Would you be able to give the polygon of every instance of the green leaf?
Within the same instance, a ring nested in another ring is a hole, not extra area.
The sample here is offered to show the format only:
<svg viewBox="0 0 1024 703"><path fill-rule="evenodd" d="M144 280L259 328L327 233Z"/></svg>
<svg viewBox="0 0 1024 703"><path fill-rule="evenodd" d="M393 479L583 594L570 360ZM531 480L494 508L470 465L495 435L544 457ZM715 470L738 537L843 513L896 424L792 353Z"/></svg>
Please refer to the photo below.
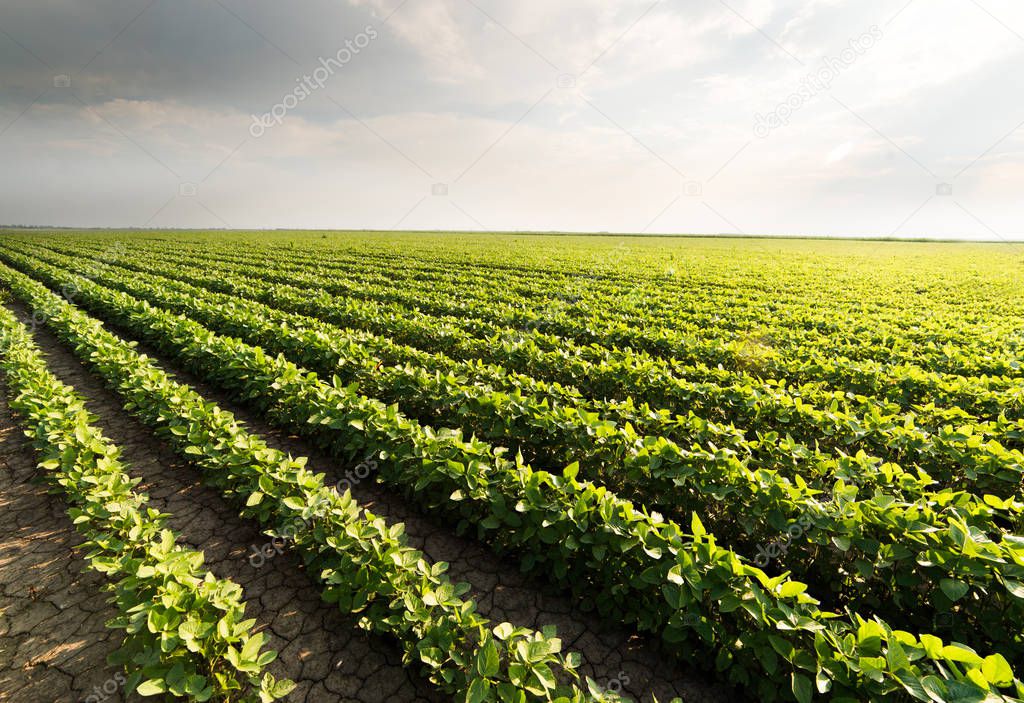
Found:
<svg viewBox="0 0 1024 703"><path fill-rule="evenodd" d="M930 675L925 677L921 680L921 684L927 695L936 703L947 703L945 687L941 679L934 675Z"/></svg>
<svg viewBox="0 0 1024 703"><path fill-rule="evenodd" d="M905 651L899 641L894 637L890 637L887 644L887 648L886 657L891 671L895 672L911 668L911 664Z"/></svg>
<svg viewBox="0 0 1024 703"><path fill-rule="evenodd" d="M510 622L503 622L493 628L494 635L500 640L506 640L513 632L515 628Z"/></svg>
<svg viewBox="0 0 1024 703"><path fill-rule="evenodd" d="M812 699L813 686L810 678L794 671L791 677L792 691L798 703L810 703Z"/></svg>
<svg viewBox="0 0 1024 703"><path fill-rule="evenodd" d="M196 696L206 688L207 679L201 675L189 675L186 681L185 692L190 695Z"/></svg>
<svg viewBox="0 0 1024 703"><path fill-rule="evenodd" d="M968 584L962 581L955 579L942 579L939 584L942 591L952 602L956 602L966 595L970 588Z"/></svg>
<svg viewBox="0 0 1024 703"><path fill-rule="evenodd" d="M485 679L479 678L473 680L469 687L466 697L466 703L480 703L487 699L491 686L490 682Z"/></svg>
<svg viewBox="0 0 1024 703"><path fill-rule="evenodd" d="M785 598L791 598L807 591L808 585L797 581L787 581L780 587L779 592L780 597Z"/></svg>
<svg viewBox="0 0 1024 703"><path fill-rule="evenodd" d="M1023 582L1007 579L1003 582L1006 588L1015 598L1024 599L1024 584Z"/></svg>
<svg viewBox="0 0 1024 703"><path fill-rule="evenodd" d="M303 510L306 506L305 502L297 497L289 496L282 500L284 506L292 510L299 511Z"/></svg>
<svg viewBox="0 0 1024 703"><path fill-rule="evenodd" d="M476 662L476 669L480 676L485 677L492 677L496 676L500 668L499 652L494 640L488 637L483 645L477 653Z"/></svg>
<svg viewBox="0 0 1024 703"><path fill-rule="evenodd" d="M974 666L980 665L983 661L979 655L964 646L953 643L942 648L941 653L942 657L952 661L964 663Z"/></svg>
<svg viewBox="0 0 1024 703"><path fill-rule="evenodd" d="M691 530L694 537L698 539L707 534L707 531L696 512L693 512L691 519Z"/></svg>
<svg viewBox="0 0 1024 703"><path fill-rule="evenodd" d="M1012 669L1006 659L1000 654L994 654L985 658L982 664L982 672L988 682L998 687L1007 687L1012 685L1014 677Z"/></svg>
<svg viewBox="0 0 1024 703"><path fill-rule="evenodd" d="M136 691L141 696L152 696L167 692L166 682L162 679L152 678L140 684Z"/></svg>

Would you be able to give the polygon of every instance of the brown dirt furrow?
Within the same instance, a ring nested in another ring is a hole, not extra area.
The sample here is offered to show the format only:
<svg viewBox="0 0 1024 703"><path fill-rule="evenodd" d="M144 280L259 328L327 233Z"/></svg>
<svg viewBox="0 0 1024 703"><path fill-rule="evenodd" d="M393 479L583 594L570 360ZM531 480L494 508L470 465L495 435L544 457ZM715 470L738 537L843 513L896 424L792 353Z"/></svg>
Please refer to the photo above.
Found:
<svg viewBox="0 0 1024 703"><path fill-rule="evenodd" d="M233 412L251 431L260 435L272 446L296 456L307 456L309 469L324 473L331 482L344 480L359 503L393 523L404 522L410 545L422 550L431 560L448 562L451 579L470 583L481 613L495 622L508 621L516 625L536 628L555 624L566 648L581 652L584 660L583 672L605 687L620 689L637 700L650 701L654 695L663 703L679 696L687 703L741 703L746 699L728 687L712 682L699 670L687 668L659 649L657 642L601 621L595 614L582 612L568 597L521 573L517 564L499 557L475 539L454 534L452 526L433 516L422 513L398 494L375 482L370 474L360 481L355 466L346 466L301 439L278 431L255 413L233 401L226 394L201 381L140 342L139 351L153 357L168 372L226 410ZM73 384L105 407L103 413L115 418L114 407L120 408L117 398L103 387L102 382L78 366ZM59 368L72 368L79 363L44 329L38 339L54 360L60 359ZM256 534L248 544L260 546L268 541ZM269 566L285 559L287 555L266 560ZM282 655L287 658L292 653L285 647Z"/></svg>

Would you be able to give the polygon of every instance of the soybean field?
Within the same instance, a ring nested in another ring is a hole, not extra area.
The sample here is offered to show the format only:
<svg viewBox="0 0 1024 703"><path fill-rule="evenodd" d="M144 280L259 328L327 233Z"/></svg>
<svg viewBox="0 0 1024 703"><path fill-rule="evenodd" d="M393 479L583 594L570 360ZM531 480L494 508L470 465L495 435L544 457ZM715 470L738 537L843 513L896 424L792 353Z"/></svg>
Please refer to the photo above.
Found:
<svg viewBox="0 0 1024 703"><path fill-rule="evenodd" d="M3 524L10 546L0 561L0 688L32 700L345 701L682 701L991 702L1024 700L1024 245L838 240L447 233L1 230L0 235L0 356Z"/></svg>

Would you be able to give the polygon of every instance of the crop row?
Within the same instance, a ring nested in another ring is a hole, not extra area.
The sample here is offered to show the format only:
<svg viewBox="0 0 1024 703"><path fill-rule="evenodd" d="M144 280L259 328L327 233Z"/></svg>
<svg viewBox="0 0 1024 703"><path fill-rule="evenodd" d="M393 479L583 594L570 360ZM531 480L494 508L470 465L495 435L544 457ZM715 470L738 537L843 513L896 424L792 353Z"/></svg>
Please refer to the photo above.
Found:
<svg viewBox="0 0 1024 703"><path fill-rule="evenodd" d="M921 427L922 414L890 412L861 397L850 398L842 393L814 395L811 388L796 390L765 384L737 384L728 386L691 382L656 360L640 355L619 354L601 361L588 361L564 349L544 351L528 340L503 338L480 339L448 326L416 320L324 294L281 284L252 284L179 266L173 271L124 264L123 268L159 271L172 278L339 324L372 331L431 352L444 352L463 361L478 359L508 366L539 379L570 385L585 378L587 396L643 400L657 407L685 408L708 420L790 435L806 445L846 451L865 449L911 467L920 467L943 484L963 486L978 493L990 492L1002 496L1015 495L1024 471L1024 454L1008 446L1019 442L1021 421L962 422L962 411L934 411L930 428ZM814 404L801 393L810 391Z"/></svg>
<svg viewBox="0 0 1024 703"><path fill-rule="evenodd" d="M803 584L781 577L772 578L719 545L694 515L688 535L674 524L639 512L603 489L576 480L570 469L561 478L504 460L482 443L463 440L459 432L431 432L402 417L396 410L358 396L353 389L338 385L316 390L305 383L313 379L283 359L269 357L234 340L200 332L195 323L137 303L134 314L164 319L169 337L177 337L183 363L213 379L236 377L247 383L246 395L259 398L260 390L273 386L281 399L279 409L267 408L280 419L290 410L294 424L312 421L339 430L335 445L350 452L374 451L383 461L379 476L387 482L405 486L426 504L476 525L486 540L524 554L524 563L553 574L583 597L594 598L601 609L660 632L667 642L714 648L718 653L717 665L734 681L755 688L765 700L776 700L783 680L799 702L810 700L814 686L838 700L875 700L901 690L922 701L934 696L986 695L1000 701L999 688L1024 693L1002 656L980 657L972 649L928 635L918 637L854 615L848 620L818 609ZM123 342L109 368L100 358L104 351L54 314L59 310L69 317L84 317L43 287L4 267L0 272L19 296L45 310L52 324L75 343L79 353L92 356L104 376L140 362ZM249 362L263 365L259 376L243 370ZM133 408L155 403L153 398L137 396ZM323 414L306 417L303 406L323 408ZM98 334L99 325L82 323L80 328Z"/></svg>
<svg viewBox="0 0 1024 703"><path fill-rule="evenodd" d="M328 376L338 373L387 400L400 389L403 406L427 424L444 425L471 422L472 430L515 442L514 448L542 464L563 464L578 460L583 466L623 461L640 438L664 436L686 446L709 445L734 452L741 458L791 477L800 475L817 489L839 478L873 489L880 486L906 494L931 483L923 473L910 476L898 467L866 455L832 457L766 431L750 441L734 426L710 422L692 413L681 416L630 401L596 401L583 398L576 389L541 381L483 362L463 362L396 343L373 333L342 328L313 318L157 275L142 277L130 269L101 268L89 271L89 279L153 302L193 314L212 305L214 317L202 317L207 324L238 325L250 334L263 334L260 345L286 344L292 358ZM20 270L62 274L77 263L76 259L54 255L26 258L10 252L0 256ZM264 324L261 330L248 328L249 313L235 321L218 310L222 307L255 313ZM78 293L78 283L61 283L62 292L72 300ZM491 430L486 425L491 414L499 414L504 422ZM211 304L193 310L198 300ZM244 334L233 326L229 334ZM411 373L415 378L400 380Z"/></svg>
<svg viewBox="0 0 1024 703"><path fill-rule="evenodd" d="M358 613L364 626L396 637L405 649L405 662L425 668L431 680L443 690L472 701L550 700L564 695L568 701L617 700L615 694L558 682L557 676L573 678L580 659L575 653L560 654L561 645L552 628L539 633L505 623L493 626L476 613L476 603L461 597L470 586L451 583L444 574L446 564L428 564L421 553L406 546L403 530L359 508L347 491L343 496L324 485L323 476L304 469L305 459L288 457L242 429L231 414L206 401L192 389L169 378L159 367L93 320L42 287L9 270L0 273L15 293L46 319L47 325L112 386L125 402L128 409L150 425L185 458L200 467L209 483L240 505L243 517L254 518L273 536L287 535L308 569L323 584L323 597L345 612Z"/></svg>
<svg viewBox="0 0 1024 703"><path fill-rule="evenodd" d="M774 467L809 476L812 482L822 474L818 468L828 457L784 438L773 437L773 432L759 430L758 435L763 441L744 441L740 432L733 427L695 417L692 409L686 418L626 402L586 401L572 389L537 381L523 375L507 373L503 368L479 363L453 361L442 354L429 354L362 331L358 333L324 325L310 318L281 312L256 304L263 315L270 315L285 321L301 319L301 326L319 325L333 334L351 339L382 364L411 364L445 375L454 373L474 383L505 389L511 396L528 395L542 401L560 404L584 414L628 422L647 433L675 438L684 443L707 441L745 453L745 449L754 448L759 464ZM217 296L203 288L161 277L147 277L146 281L159 282L161 290L176 289L185 294L241 304L245 302L226 295ZM991 444L981 450L993 449L1009 459L1002 467L997 460L987 463L996 472L1004 468L1009 484L1018 468L1018 452L1001 453L998 446ZM962 426L951 433L949 428L943 429L946 434L968 433L960 447L968 453L983 444L985 434L972 434L977 428ZM98 274L105 283L123 289L127 279L111 274ZM327 363L315 356L306 356L302 362L316 366ZM435 417L449 416L434 398ZM590 428L591 435L602 425L611 420L598 419ZM51 260L68 265L75 260L51 255ZM130 285L147 285L137 276ZM418 395L411 389L412 394L413 406ZM892 476L887 476L884 483L892 483ZM528 442L530 437L515 437ZM868 476L867 485L872 485Z"/></svg>
<svg viewBox="0 0 1024 703"><path fill-rule="evenodd" d="M584 279L528 308L517 294L507 301L496 300L500 292L491 284L477 300L470 298L471 283L460 278L424 288L402 282L400 273L389 269L372 275L362 270L321 268L313 264L275 261L274 271L267 280L317 288L340 295L363 298L425 312L438 317L548 333L581 345L597 344L608 348L628 347L693 366L687 375L696 380L722 380L717 367L799 383L822 383L855 393L881 397L905 407L933 402L993 416L1011 409L1020 411L1024 397L1015 378L966 376L929 370L918 365L921 347L909 344L910 354L899 356L874 320L864 329L832 319L825 335L814 320L815 310L804 308L805 315L794 320L792 328L781 325L773 312L772 324L766 329L755 316L765 312L754 307L746 324L720 308L693 320L681 317L678 311L652 309L651 301L634 291L630 297L638 300L634 315L613 316L607 311L612 300L622 303L622 296L601 296L584 306L581 299L589 281ZM943 339L944 344L956 343L955 353L976 360L975 349L989 355L1006 334L991 333L991 340L974 328L956 339ZM242 266L264 265L251 253L226 253L218 256L216 266L228 259ZM209 263L209 253L198 249L195 256L182 259L188 263ZM864 357L865 350L877 349L882 360ZM1016 354L1005 363L1007 371ZM729 315L723 328L722 315Z"/></svg>
<svg viewBox="0 0 1024 703"><path fill-rule="evenodd" d="M936 314L923 317L903 308L879 303L866 303L868 288L833 290L827 316L808 317L808 293L813 300L817 281L799 276L788 280L786 286L760 289L750 275L744 276L742 286L713 269L687 271L685 282L662 276L651 277L633 271L628 278L602 271L571 269L556 271L550 261L542 267L514 267L516 274L509 274L508 266L467 262L461 254L458 261L417 258L397 249L380 256L362 249L340 255L320 248L314 251L252 243L243 250L208 243L184 249L200 249L212 259L243 260L254 255L277 264L293 262L304 267L327 267L333 275L345 272L416 286L425 281L432 289L457 279L460 291L486 302L493 297L512 303L531 298L542 300L563 291L588 299L596 293L603 312L618 313L623 304L647 323L659 318L682 324L692 319L733 330L749 329L750 322L761 323L760 313L771 317L773 326L780 324L806 334L856 331L859 340L870 339L889 348L901 339L914 344L977 343L979 331L996 347L1000 340L1014 350L1021 345L1006 337L1022 319L1012 305L1001 305L1002 299L985 300L984 309L965 308L964 301L944 298L928 302ZM148 241L138 249L176 255L182 250L182 242ZM970 335L958 326L942 325L941 317L952 310L972 327ZM833 303L841 299L863 317ZM889 327L890 317L900 321L898 327ZM875 343L861 348L869 354ZM992 318L993 306L1001 317ZM785 271L772 270L773 278Z"/></svg>
<svg viewBox="0 0 1024 703"><path fill-rule="evenodd" d="M123 665L127 674L125 692L146 696L165 694L194 701L266 702L285 697L295 685L260 671L276 658L276 652L263 650L267 635L251 633L255 620L245 620L242 588L231 580L216 578L203 567L203 553L177 544L178 535L167 526L167 516L148 506L148 497L134 491L139 479L131 479L119 457L120 450L104 437L85 408L83 399L50 372L27 330L7 308L0 308L0 361L12 399L11 406L21 418L39 454L39 466L65 496L74 525L86 541L81 545L90 568L111 578L110 590L119 615L107 625L125 631L125 638L112 660Z"/></svg>
<svg viewBox="0 0 1024 703"><path fill-rule="evenodd" d="M795 337L774 320L768 330L758 323L756 333L720 329L717 322L724 313L718 310L708 319L684 324L674 315L669 326L651 324L660 314L645 300L635 316L609 321L603 300L593 309L578 310L577 293L569 291L536 306L540 309L524 308L521 297L502 303L492 294L473 302L467 295L468 282L460 279L426 289L398 286L401 273L386 271L375 274L346 270L343 275L328 269L320 272L315 266L275 262L275 272L267 272L263 261L251 253L223 253L213 263L207 250L178 251L174 257L186 265L221 268L230 274L251 273L253 265L262 269L265 280L313 288L417 311L426 311L446 324L457 324L476 336L493 336L508 328L527 332L548 350L565 338L579 345L597 344L607 348L628 347L688 365L684 374L695 380L725 382L734 377L719 365L745 376L778 378L791 383L829 384L846 391L880 397L908 409L919 403L949 404L987 417L1021 408L1024 396L1014 378L972 377L929 371L906 358L894 365L892 344L848 326L842 333L821 337L815 345L802 338L815 326L804 319ZM976 333L970 340L959 340L955 352L972 357L973 344L990 355L993 343L985 345ZM882 349L885 362L850 357L871 348ZM165 260L158 252L133 251L133 263L140 263L148 253L151 263Z"/></svg>
<svg viewBox="0 0 1024 703"><path fill-rule="evenodd" d="M589 274L570 278L568 284L529 291L535 299L524 297L523 287L490 280L483 284L451 270L427 280L427 288L407 272L386 263L370 267L349 261L337 264L317 258L278 254L273 259L279 283L302 279L334 291L462 319L474 318L503 326L551 331L581 344L598 343L608 346L628 346L691 363L722 364L796 382L819 379L856 392L879 394L908 405L940 394L981 412L999 412L989 396L1000 391L1013 393L1014 385L1011 378L990 377L994 373L1019 373L1019 357L1009 321L992 330L991 310L985 324L951 326L916 317L909 328L893 330L885 327L882 310L861 321L836 312L823 319L819 312L799 299L788 313L775 297L764 305L747 297L729 303L716 288L702 311L692 309L697 290L691 288L657 302L659 289L633 285L625 290L604 291ZM263 265L267 258L251 251L239 252L202 247L191 250L175 244L174 257L198 257L204 264ZM933 350L948 368L937 372L921 367ZM141 247L134 254L168 255L162 248ZM1006 346L1001 362L992 355ZM964 324L964 311L957 310L958 319ZM764 326L764 316L771 317L771 325ZM85 250L99 253L98 244Z"/></svg>
<svg viewBox="0 0 1024 703"><path fill-rule="evenodd" d="M591 459L580 463L583 475L680 519L697 510L722 542L750 556L795 525L799 534L787 540L787 564L801 580L814 582L822 573L846 604L858 610L868 608L898 622L910 613L916 626L933 621L932 613L959 609L954 635L971 642L982 632L1012 648L1018 633L1005 630L1006 617L1024 617L1024 543L1001 533L1000 525L1017 524L1023 505L990 497L983 501L958 491L927 491L927 482L892 465L858 464L857 481L876 484L874 495L858 500L856 487L841 480L823 491L797 477L793 482L768 469L752 470L731 452L695 447L685 449L664 438L632 436L627 429L604 425L597 441L589 440L584 423L568 453ZM520 396L513 405L507 395L407 366L382 367L359 340L345 340L343 330L217 294L176 293L158 282L134 282L116 286L226 333L320 367L388 403L436 397L465 430L497 442L511 434L543 443L575 420L572 412ZM55 289L72 290L81 303L121 324L136 322L137 301L55 268L40 264L28 270ZM911 503L882 489L894 483L915 497ZM306 434L326 431L324 427L299 423L298 429ZM964 557L965 538L970 543L971 557ZM617 444L619 450L604 454L600 451ZM169 350L181 354L181 345ZM153 340L166 346L166 338Z"/></svg>

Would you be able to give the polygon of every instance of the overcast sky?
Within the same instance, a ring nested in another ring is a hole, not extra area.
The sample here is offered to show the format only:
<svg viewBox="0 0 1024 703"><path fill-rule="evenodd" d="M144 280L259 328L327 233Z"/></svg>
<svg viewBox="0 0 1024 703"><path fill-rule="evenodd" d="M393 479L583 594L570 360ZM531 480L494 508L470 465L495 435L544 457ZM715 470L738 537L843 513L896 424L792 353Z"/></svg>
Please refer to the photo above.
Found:
<svg viewBox="0 0 1024 703"><path fill-rule="evenodd" d="M1024 4L1017 0L516 0L316 0L3 0L0 20L0 223L100 226L462 229L931 236L1024 240Z"/></svg>

